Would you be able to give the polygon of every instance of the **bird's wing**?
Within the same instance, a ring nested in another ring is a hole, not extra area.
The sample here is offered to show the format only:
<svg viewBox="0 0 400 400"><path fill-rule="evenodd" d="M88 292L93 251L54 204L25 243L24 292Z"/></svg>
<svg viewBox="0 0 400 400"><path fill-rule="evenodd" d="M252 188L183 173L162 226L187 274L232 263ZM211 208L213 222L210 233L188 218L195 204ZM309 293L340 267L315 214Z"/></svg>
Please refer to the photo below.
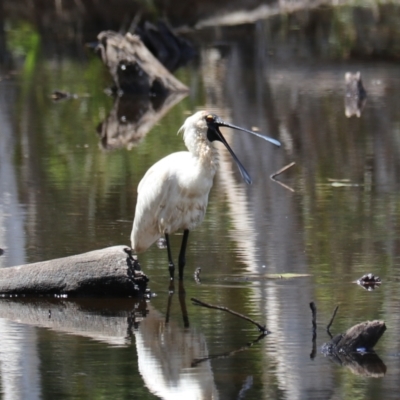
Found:
<svg viewBox="0 0 400 400"><path fill-rule="evenodd" d="M145 250L159 238L163 233L160 224L161 215L166 206L171 207L175 195L178 191L178 183L176 177L177 170L182 163L185 152L180 153L175 153L162 159L152 166L146 173L139 184L138 189L138 195L132 232L131 236L132 246L137 253Z"/></svg>

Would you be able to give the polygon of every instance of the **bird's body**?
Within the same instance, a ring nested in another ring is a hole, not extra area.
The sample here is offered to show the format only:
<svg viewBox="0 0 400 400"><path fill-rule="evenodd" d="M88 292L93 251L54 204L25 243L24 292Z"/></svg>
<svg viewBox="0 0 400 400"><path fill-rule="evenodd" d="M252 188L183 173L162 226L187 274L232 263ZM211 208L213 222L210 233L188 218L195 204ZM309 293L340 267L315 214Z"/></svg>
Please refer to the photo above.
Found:
<svg viewBox="0 0 400 400"><path fill-rule="evenodd" d="M137 253L143 252L164 234L166 236L171 279L173 279L174 266L172 260L169 242L169 234L181 229L185 232L179 257L179 274L182 279L188 233L203 221L207 206L209 194L218 165L218 156L217 151L212 142L216 140L222 141L231 153L238 165L244 179L250 184L250 178L219 131L218 126L228 126L238 129L244 129L225 123L216 116L204 111L200 111L187 118L181 129L184 133L184 141L189 151L184 151L171 154L165 157L156 163L147 171L138 186L138 196L131 237L132 249ZM265 138L276 144L280 142Z"/></svg>
<svg viewBox="0 0 400 400"><path fill-rule="evenodd" d="M201 223L204 217L208 201L208 197L217 167L204 166L197 157L193 157L190 152L178 152L170 155L160 160L149 169L138 186L138 197L134 222L131 236L132 248L138 253L143 252L165 233L172 233L180 229L186 229L191 230Z"/></svg>

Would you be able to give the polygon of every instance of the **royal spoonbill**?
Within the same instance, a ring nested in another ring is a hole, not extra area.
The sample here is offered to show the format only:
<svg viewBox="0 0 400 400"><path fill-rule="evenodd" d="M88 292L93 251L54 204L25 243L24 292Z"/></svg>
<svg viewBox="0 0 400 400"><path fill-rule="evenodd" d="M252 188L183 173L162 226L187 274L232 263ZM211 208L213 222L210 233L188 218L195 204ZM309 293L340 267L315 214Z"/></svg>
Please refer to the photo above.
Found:
<svg viewBox="0 0 400 400"><path fill-rule="evenodd" d="M227 127L247 132L280 146L280 142L252 131L231 124L224 121L216 115L205 111L199 111L186 119L179 131L183 131L183 137L185 144L189 151L176 152L165 157L153 165L146 173L138 185L138 194L131 238L132 249L136 253L143 252L163 235L165 236L168 255L170 279L174 279L174 266L170 246L169 235L178 230L183 229L183 237L178 260L179 272L179 279L182 280L185 263L185 255L189 232L202 222L206 211L209 194L218 165L217 149L212 145L215 140L223 143L237 164L241 174L246 183L251 184L251 178L221 133L220 127Z"/></svg>

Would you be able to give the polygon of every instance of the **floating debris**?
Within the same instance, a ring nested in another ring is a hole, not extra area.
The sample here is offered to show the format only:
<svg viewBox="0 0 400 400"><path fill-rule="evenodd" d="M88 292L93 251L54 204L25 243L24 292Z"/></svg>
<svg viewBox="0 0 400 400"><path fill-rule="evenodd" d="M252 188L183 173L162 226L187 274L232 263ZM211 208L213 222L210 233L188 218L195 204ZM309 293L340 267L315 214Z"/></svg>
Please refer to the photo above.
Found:
<svg viewBox="0 0 400 400"><path fill-rule="evenodd" d="M380 286L381 282L382 283L381 279L377 276L376 276L371 273L364 275L356 281L356 283L364 288L369 291L375 290L376 287Z"/></svg>
<svg viewBox="0 0 400 400"><path fill-rule="evenodd" d="M367 97L367 94L363 86L360 72L355 73L347 72L345 75L345 83L346 87L345 94L345 113L346 117L350 118L354 115L359 118L365 105Z"/></svg>
<svg viewBox="0 0 400 400"><path fill-rule="evenodd" d="M197 284L200 284L201 282L200 276L201 270L201 268L200 267L196 268L196 269L194 273L194 279Z"/></svg>
<svg viewBox="0 0 400 400"><path fill-rule="evenodd" d="M67 92L56 90L51 94L52 101L59 101L69 99L77 99L78 97L78 95L69 93Z"/></svg>
<svg viewBox="0 0 400 400"><path fill-rule="evenodd" d="M331 186L334 187L357 187L362 186L364 185L353 183L343 182L337 181L333 181L335 182L331 182Z"/></svg>

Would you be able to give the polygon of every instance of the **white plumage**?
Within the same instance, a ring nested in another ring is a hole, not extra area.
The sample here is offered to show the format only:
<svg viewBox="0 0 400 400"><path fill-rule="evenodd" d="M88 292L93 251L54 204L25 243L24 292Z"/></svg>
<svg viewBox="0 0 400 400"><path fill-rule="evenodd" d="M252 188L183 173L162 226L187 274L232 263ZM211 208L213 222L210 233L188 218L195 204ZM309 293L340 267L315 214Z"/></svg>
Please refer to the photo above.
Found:
<svg viewBox="0 0 400 400"><path fill-rule="evenodd" d="M268 140L277 145L281 144L275 140L227 123L223 121L218 117L205 111L200 111L187 118L181 129L185 144L189 151L170 154L153 165L139 183L137 203L131 236L132 249L137 253L143 252L164 234L167 242L170 276L173 280L174 268L169 243L169 234L183 228L184 234L181 250L179 257L179 278L183 278L186 245L189 231L193 229L203 221L207 206L209 194L218 165L217 151L211 143L216 140L223 142L236 161L242 175L247 182L251 183L250 177L233 152L219 130L219 126L225 126L246 131Z"/></svg>

